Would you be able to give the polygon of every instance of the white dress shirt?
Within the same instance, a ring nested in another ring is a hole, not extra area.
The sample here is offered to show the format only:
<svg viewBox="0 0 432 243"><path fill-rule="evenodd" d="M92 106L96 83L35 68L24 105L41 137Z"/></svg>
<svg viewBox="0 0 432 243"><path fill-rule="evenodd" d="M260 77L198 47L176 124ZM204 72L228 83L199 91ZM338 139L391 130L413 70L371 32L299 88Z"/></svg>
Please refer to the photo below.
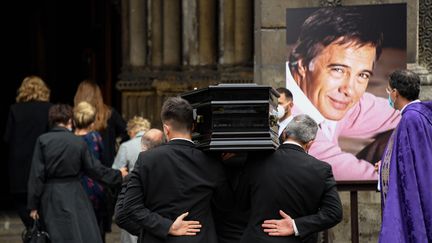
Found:
<svg viewBox="0 0 432 243"><path fill-rule="evenodd" d="M292 115L288 117L287 118L280 122L278 122L279 126L278 135L280 137L283 131L291 120L293 119L293 116Z"/></svg>

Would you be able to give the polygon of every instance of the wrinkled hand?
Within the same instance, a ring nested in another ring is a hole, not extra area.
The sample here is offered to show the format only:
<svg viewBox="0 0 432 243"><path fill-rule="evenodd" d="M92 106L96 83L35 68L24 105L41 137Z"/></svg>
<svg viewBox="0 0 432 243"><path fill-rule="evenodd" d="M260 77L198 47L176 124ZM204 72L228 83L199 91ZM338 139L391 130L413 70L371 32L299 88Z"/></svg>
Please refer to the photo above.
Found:
<svg viewBox="0 0 432 243"><path fill-rule="evenodd" d="M185 221L184 219L189 213L190 212L186 212L177 217L173 224L171 226L169 230L169 234L175 236L182 236L186 235L189 236L193 236L200 232L201 225L199 221Z"/></svg>
<svg viewBox="0 0 432 243"><path fill-rule="evenodd" d="M123 178L127 176L129 174L128 171L127 167L123 167L119 169L121 173L122 177Z"/></svg>
<svg viewBox="0 0 432 243"><path fill-rule="evenodd" d="M374 164L375 168L375 172L377 172L378 174L381 163L381 160L379 161L378 162Z"/></svg>
<svg viewBox="0 0 432 243"><path fill-rule="evenodd" d="M268 233L269 236L287 236L294 235L294 230L292 222L293 222L291 217L281 210L279 210L279 212L282 217L282 219L277 219L279 220L273 219L269 220L265 220L263 224L262 225L263 230L264 228L264 232Z"/></svg>
<svg viewBox="0 0 432 243"><path fill-rule="evenodd" d="M31 210L30 215L31 218L35 220L39 219L39 216L37 210Z"/></svg>

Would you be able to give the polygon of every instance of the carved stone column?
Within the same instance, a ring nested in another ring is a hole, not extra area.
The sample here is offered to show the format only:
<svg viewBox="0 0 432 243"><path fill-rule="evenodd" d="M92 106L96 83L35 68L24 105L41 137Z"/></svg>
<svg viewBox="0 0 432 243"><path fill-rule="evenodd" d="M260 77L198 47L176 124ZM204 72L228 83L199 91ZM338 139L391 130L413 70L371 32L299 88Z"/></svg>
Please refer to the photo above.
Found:
<svg viewBox="0 0 432 243"><path fill-rule="evenodd" d="M215 64L216 58L216 47L217 49L216 40L216 0L198 0L198 13L199 19L198 17L199 26L198 30L199 50L199 64L204 66L207 65L211 65Z"/></svg>
<svg viewBox="0 0 432 243"><path fill-rule="evenodd" d="M122 112L125 118L129 118L137 114L150 118L155 125L159 123L159 112L164 99L169 96L177 95L186 91L222 82L252 82L253 78L253 52L252 48L253 40L252 32L253 28L253 0L126 0L121 2L124 15L122 20L123 44L124 57L122 71L116 86L122 93Z"/></svg>
<svg viewBox="0 0 432 243"><path fill-rule="evenodd" d="M421 0L417 2L418 23L417 22L418 30L418 59L416 63L410 64L406 67L420 75L421 81L421 89L420 98L423 100L432 100L432 10L432 0Z"/></svg>
<svg viewBox="0 0 432 243"><path fill-rule="evenodd" d="M220 8L219 17L220 21L219 26L219 52L220 50L219 63L225 65L233 64L234 62L235 51L234 42L235 31L234 26L235 21L234 20L234 14L235 0L219 0L219 10Z"/></svg>
<svg viewBox="0 0 432 243"><path fill-rule="evenodd" d="M146 45L147 41L146 34L147 36L146 19L146 2L141 0L130 0L129 9L129 34L130 47L129 49L130 65L138 67L144 66L146 63L146 52L147 54Z"/></svg>
<svg viewBox="0 0 432 243"><path fill-rule="evenodd" d="M234 33L235 63L237 64L251 62L253 58L253 21L253 1L249 0L235 0L234 8L235 13L234 22L235 26Z"/></svg>
<svg viewBox="0 0 432 243"><path fill-rule="evenodd" d="M319 2L320 6L324 7L329 6L341 6L342 4L341 0L319 0Z"/></svg>
<svg viewBox="0 0 432 243"><path fill-rule="evenodd" d="M199 64L198 41L198 16L197 18L198 11L197 0L189 0L187 1L182 1L182 5L183 35L182 39L183 45L182 52L183 66L189 66L187 65L195 66Z"/></svg>
<svg viewBox="0 0 432 243"><path fill-rule="evenodd" d="M419 63L427 68L432 73L432 0L419 0L419 26L418 24L419 31Z"/></svg>
<svg viewBox="0 0 432 243"><path fill-rule="evenodd" d="M181 33L180 35L181 27L181 4L180 0L163 0L163 17L162 21L163 25L163 66L176 66L181 64Z"/></svg>
<svg viewBox="0 0 432 243"><path fill-rule="evenodd" d="M148 0L148 5L151 12L150 17L148 21L149 31L149 35L150 43L149 41L151 66L154 67L160 67L162 64L162 25L162 0Z"/></svg>

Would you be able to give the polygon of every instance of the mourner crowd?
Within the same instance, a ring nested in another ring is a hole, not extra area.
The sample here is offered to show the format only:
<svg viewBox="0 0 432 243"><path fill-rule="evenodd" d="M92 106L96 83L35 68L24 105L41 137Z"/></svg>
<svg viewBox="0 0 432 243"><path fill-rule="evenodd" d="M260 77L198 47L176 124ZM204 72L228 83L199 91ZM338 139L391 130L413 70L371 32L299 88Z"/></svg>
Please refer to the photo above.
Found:
<svg viewBox="0 0 432 243"><path fill-rule="evenodd" d="M371 28L361 28L357 14L348 13L342 8L338 10L319 9L305 21L298 41L290 56L287 68L286 87L277 88L279 94L277 111L280 145L275 151L236 153L229 152L211 153L197 149L191 138L195 123L192 105L182 97L167 98L161 108L162 130L153 128L149 120L136 115L126 123L116 110L103 102L101 90L95 82L84 81L78 86L72 107L66 104L50 104L50 91L41 78L32 75L24 79L19 89L15 104L11 106L4 138L9 145L10 189L14 196L20 217L27 228L31 228L34 220L42 222L52 242L97 243L105 241L105 233L111 230L112 218L121 229L121 242L227 242L317 242L319 233L336 225L342 220L342 208L335 180L349 180L368 179L377 180L382 199L382 223L379 242L432 242L432 101L419 101L420 81L419 75L407 70L396 70L387 79L388 100L365 92L373 67L381 52L382 36ZM338 141L339 136L370 138L384 132L388 134L383 150L376 161L362 159L341 150ZM121 139L121 146L116 150L116 141Z"/></svg>
<svg viewBox="0 0 432 243"><path fill-rule="evenodd" d="M193 123L193 109L187 101L179 97L167 98L162 107L161 116L163 131L151 127L147 119L135 116L126 123L114 109L105 105L98 85L86 80L79 85L73 106L49 103L50 90L39 77L31 76L24 79L18 91L17 103L11 106L5 138L10 145L10 168L16 177L11 178L11 188L15 196L20 216L26 227L31 228L33 219L41 221L49 234L51 242L104 242L106 232L110 231L112 217L122 229L120 242L317 242L318 232L332 227L342 220L342 209L331 165L308 154L320 128L314 119L305 114L292 115L291 111L295 101L287 88L279 88L278 108L280 144L276 151L242 153L206 153L196 148L192 140ZM390 105L405 114L391 137L380 165L380 185L383 197L383 225L380 239L384 242L400 229L408 242L427 242L431 239L429 205L425 201L430 195L429 171L432 140L432 102L418 102L419 78L414 73L404 70L392 73L387 89ZM115 138L125 136L126 131L131 140L122 142L115 156ZM409 224L413 232L402 231ZM412 145L422 142L423 150Z"/></svg>

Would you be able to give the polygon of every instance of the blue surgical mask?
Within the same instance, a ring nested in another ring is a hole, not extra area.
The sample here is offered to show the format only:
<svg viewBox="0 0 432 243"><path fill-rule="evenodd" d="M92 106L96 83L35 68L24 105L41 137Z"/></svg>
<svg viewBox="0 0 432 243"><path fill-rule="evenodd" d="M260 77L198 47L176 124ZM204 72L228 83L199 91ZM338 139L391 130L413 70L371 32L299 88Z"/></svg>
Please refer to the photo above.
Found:
<svg viewBox="0 0 432 243"><path fill-rule="evenodd" d="M390 94L389 93L388 100L389 104L394 110L394 102L391 98Z"/></svg>

